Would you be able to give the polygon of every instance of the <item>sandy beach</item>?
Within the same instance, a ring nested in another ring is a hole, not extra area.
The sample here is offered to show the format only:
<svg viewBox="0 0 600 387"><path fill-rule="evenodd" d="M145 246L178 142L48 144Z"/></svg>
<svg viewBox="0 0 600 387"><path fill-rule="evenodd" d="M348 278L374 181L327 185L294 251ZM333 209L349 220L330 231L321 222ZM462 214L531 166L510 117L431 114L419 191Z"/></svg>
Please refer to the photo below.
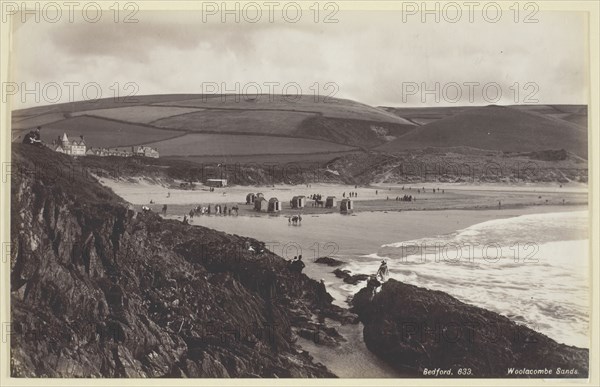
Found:
<svg viewBox="0 0 600 387"><path fill-rule="evenodd" d="M193 190L179 188L177 183L168 185L142 179L114 180L104 178L100 180L102 184L109 187L120 196L140 209L142 205L147 205L154 211L160 211L165 203L168 207L168 215L182 216L198 205L216 205L239 206L239 215L253 216L258 215L268 216L273 214L257 213L251 205L246 205L246 194L251 193L262 193L266 199L277 198L282 204L282 209L279 215L287 216L298 213L312 215L339 213L339 201L345 197L349 197L350 192L356 192L356 196L351 198L354 203L354 212L375 211L409 211L458 209L507 209L531 206L586 205L588 198L587 185L573 183L563 185L556 183L510 186L494 184L436 184L426 183L415 185L376 185L368 187L360 187L331 184L291 185L278 185L267 187L239 186L216 188L212 193L208 188L199 185ZM290 201L293 196L304 195L308 198L312 194L321 194L323 199L329 196L336 196L338 203L338 207L330 209L312 206L312 200L307 200L305 208L299 210L291 208ZM412 196L415 200L409 202L396 200L406 195Z"/></svg>
<svg viewBox="0 0 600 387"><path fill-rule="evenodd" d="M352 268L354 275L378 263L376 253L384 245L396 242L418 240L422 238L439 238L481 223L533 214L583 211L587 210L587 187L579 185L563 186L556 184L510 187L490 185L435 185L420 184L420 188L405 186L386 186L361 187L315 184L311 186L229 187L211 191L199 189L192 191L152 184L142 180L136 183L110 180L102 182L138 208L152 200L156 203L149 207L158 212L164 203L168 205L168 218L181 220L191 207L200 204L239 205L241 216L197 216L190 220L192 225L200 225L229 233L252 237L264 242L270 250L288 259L302 254L306 265L304 272L313 279L323 279L336 304L348 308L348 298L363 285L350 285L335 276L332 268L313 262L319 256L331 256L345 263L341 268ZM379 361L358 338L362 337L362 325L337 326L351 340L340 348L327 348L302 339L300 343L318 360L326 364L337 374L344 377L398 377L398 373ZM300 226L289 226L286 216L299 212L289 208L288 198L296 194L320 193L323 197L333 195L339 197L351 191L359 193L355 200L355 212L351 216L339 214L337 209L312 208L309 204L301 213L305 216ZM277 197L283 202L283 211L277 215L255 212L251 206L245 204L245 195L250 192L262 192L266 198ZM415 192L417 197L417 202L402 202L386 199ZM567 239L587 238L576 230ZM433 193L434 188L445 191ZM498 199L503 203L498 209Z"/></svg>

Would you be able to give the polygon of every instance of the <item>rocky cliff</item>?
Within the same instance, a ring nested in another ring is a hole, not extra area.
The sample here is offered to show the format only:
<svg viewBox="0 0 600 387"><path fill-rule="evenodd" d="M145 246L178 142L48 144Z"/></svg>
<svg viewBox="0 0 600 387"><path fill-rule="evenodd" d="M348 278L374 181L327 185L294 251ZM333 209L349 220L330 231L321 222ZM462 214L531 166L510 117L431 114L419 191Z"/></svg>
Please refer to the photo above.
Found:
<svg viewBox="0 0 600 387"><path fill-rule="evenodd" d="M481 308L466 304L443 292L430 290L406 284L390 279L375 293L378 283L371 281L353 297L354 310L363 322L365 343L370 350L399 370L417 376L474 377L540 377L549 378L558 377L579 378L588 376L588 350L560 344L546 336L516 323L501 315Z"/></svg>
<svg viewBox="0 0 600 387"><path fill-rule="evenodd" d="M163 219L152 213L135 213L110 191L97 183L80 163L67 156L36 147L13 144L13 162L11 188L11 369L14 377L330 377L335 376L294 343L298 335L312 338L320 344L334 345L341 339L335 330L324 325L324 316L347 320L352 318L332 304L320 285L303 274L290 272L282 258L268 252L255 255L246 247L260 245L257 241Z"/></svg>

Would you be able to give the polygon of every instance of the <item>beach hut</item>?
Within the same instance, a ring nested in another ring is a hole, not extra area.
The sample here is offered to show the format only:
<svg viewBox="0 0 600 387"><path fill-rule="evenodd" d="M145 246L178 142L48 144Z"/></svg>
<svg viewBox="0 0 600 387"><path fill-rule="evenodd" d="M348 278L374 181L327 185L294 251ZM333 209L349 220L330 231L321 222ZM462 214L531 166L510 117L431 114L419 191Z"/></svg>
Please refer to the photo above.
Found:
<svg viewBox="0 0 600 387"><path fill-rule="evenodd" d="M205 185L206 185L210 187L215 187L219 188L226 187L227 185L227 179L207 179L205 183Z"/></svg>
<svg viewBox="0 0 600 387"><path fill-rule="evenodd" d="M222 208L220 204L216 204L218 205L215 205L215 214L221 214L222 212Z"/></svg>
<svg viewBox="0 0 600 387"><path fill-rule="evenodd" d="M281 211L281 203L277 198L273 197L274 198L269 199L268 206L268 212L277 212Z"/></svg>
<svg viewBox="0 0 600 387"><path fill-rule="evenodd" d="M246 197L246 204L253 204L255 202L256 196L254 193L249 193Z"/></svg>
<svg viewBox="0 0 600 387"><path fill-rule="evenodd" d="M333 208L337 207L337 203L336 198L335 196L329 196L326 198L325 207L328 208Z"/></svg>
<svg viewBox="0 0 600 387"><path fill-rule="evenodd" d="M254 207L255 211L263 212L268 210L268 204L267 200L263 197L258 197L254 202Z"/></svg>
<svg viewBox="0 0 600 387"><path fill-rule="evenodd" d="M351 213L353 210L353 205L352 200L348 199L343 199L340 203L340 212L343 213Z"/></svg>
<svg viewBox="0 0 600 387"><path fill-rule="evenodd" d="M304 208L306 199L305 196L301 195L299 196L295 196L292 198L291 205L294 209Z"/></svg>

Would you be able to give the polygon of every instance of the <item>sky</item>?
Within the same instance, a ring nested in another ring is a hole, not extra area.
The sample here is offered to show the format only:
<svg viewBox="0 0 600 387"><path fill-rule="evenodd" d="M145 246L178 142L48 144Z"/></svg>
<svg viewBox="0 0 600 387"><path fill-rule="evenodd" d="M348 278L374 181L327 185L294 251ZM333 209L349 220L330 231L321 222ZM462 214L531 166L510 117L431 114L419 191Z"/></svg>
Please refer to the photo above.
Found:
<svg viewBox="0 0 600 387"><path fill-rule="evenodd" d="M319 22L315 23L314 12L304 12L295 24L275 10L273 23L263 14L259 23L248 22L258 14L242 13L238 24L228 15L225 24L220 21L222 14L210 15L201 12L139 11L134 16L136 23L113 22L113 14L103 14L97 23L86 22L77 12L73 23L63 14L56 23L30 16L23 23L18 13L14 19L11 53L11 107L16 109L39 105L114 96L181 93L234 93L251 95L257 92L318 95L352 99L375 106L440 106L537 103L545 104L586 104L588 89L587 68L586 15L582 13L537 12L534 23L523 23L524 12L515 23L514 13L504 13L498 21L493 23L484 19L482 12L474 12L472 21L464 14L454 23L448 21L457 14L441 15L438 23L431 15L423 22L420 15L404 15L400 12L340 11L333 16L333 23L323 23L324 11L319 14Z"/></svg>

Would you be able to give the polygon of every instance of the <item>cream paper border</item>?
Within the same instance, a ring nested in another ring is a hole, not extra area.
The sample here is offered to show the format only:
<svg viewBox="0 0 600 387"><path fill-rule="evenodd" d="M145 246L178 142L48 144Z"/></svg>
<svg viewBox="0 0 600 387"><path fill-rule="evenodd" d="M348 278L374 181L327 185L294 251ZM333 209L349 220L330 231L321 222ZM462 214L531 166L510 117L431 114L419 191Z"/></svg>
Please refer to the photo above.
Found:
<svg viewBox="0 0 600 387"><path fill-rule="evenodd" d="M589 21L588 38L588 59L589 99L588 103L589 169L589 208L591 215L590 223L591 283L591 339L589 368L591 377L586 380L536 379L340 379L145 379L42 379L10 378L10 342L6 336L7 323L10 319L10 260L6 256L4 243L10 242L10 180L7 176L7 168L11 160L10 106L1 99L0 112L0 160L2 179L0 185L0 206L1 210L0 239L2 249L0 259L0 386L190 386L341 386L345 387L370 385L381 386L413 385L420 386L461 386L465 385L482 386L599 386L599 304L599 224L599 185L600 180L599 111L599 77L600 69L599 56L600 38L599 19L600 2L596 0L580 1L535 1L541 11L587 11ZM10 20L5 24L0 18L0 81L4 83L10 80L9 60L11 55L11 27ZM133 0L140 10L182 10L201 9L201 2L187 1ZM344 1L333 1L342 10L401 10L401 1ZM504 10L515 4L516 0L495 0ZM117 0L95 0L106 10ZM295 0L306 10L316 1ZM426 5L436 2L442 5L453 1L425 0ZM18 4L33 7L34 1L14 1ZM88 0L83 0L78 3L83 6ZM242 5L250 1L235 1ZM0 8L7 2L0 0ZM64 0L54 2L62 6ZM481 5L491 1L480 0ZM467 1L455 1L460 5ZM422 5L422 0L414 2ZM121 5L128 1L118 1ZM263 0L255 2L262 4ZM281 0L281 4L288 2Z"/></svg>

